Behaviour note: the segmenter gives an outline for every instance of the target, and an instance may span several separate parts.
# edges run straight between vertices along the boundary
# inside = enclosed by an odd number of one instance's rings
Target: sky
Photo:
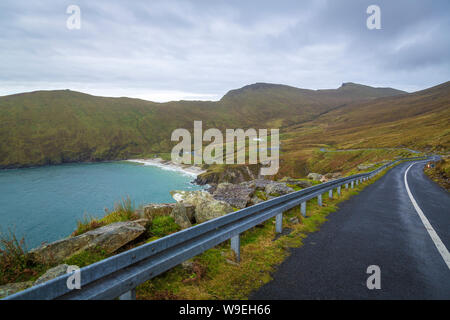
[[[1,0],[0,5],[0,95],[40,90],[69,89],[102,96],[126,96],[161,102],[173,100],[217,100],[230,90],[258,82],[276,83],[311,89],[338,88],[343,82],[353,82],[379,87],[392,87],[410,92],[427,88],[450,80],[450,0],[421,1],[409,0],[316,0],[312,1],[212,0],[173,1],[169,0],[126,1],[110,0]],[[369,5],[379,5],[381,29],[369,29],[366,22],[370,15],[366,12]],[[73,11],[66,13],[70,5],[76,5],[80,10],[80,29],[67,28],[67,20],[73,18]]]

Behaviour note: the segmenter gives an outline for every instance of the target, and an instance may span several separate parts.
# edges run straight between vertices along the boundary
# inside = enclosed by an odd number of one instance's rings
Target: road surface
[[[425,162],[421,162],[405,162],[395,167],[379,180],[365,188],[360,194],[341,204],[339,210],[329,215],[327,222],[322,225],[319,232],[308,235],[303,246],[292,250],[292,255],[283,262],[273,276],[274,280],[265,285],[251,295],[250,299],[450,299],[450,265],[448,249],[450,249],[450,194],[430,180],[422,171]],[[368,289],[366,283],[371,274],[367,274],[367,268],[372,265],[380,266],[380,289]]]

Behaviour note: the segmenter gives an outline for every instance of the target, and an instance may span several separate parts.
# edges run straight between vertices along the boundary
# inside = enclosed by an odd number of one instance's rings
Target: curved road
[[[450,246],[450,194],[430,180],[422,171],[425,162],[405,162],[393,168],[384,176],[373,184],[365,188],[360,194],[341,204],[339,210],[329,215],[327,222],[323,224],[319,232],[308,235],[303,246],[292,250],[291,255],[279,267],[273,276],[274,280],[265,285],[251,295],[250,299],[450,299],[450,264],[448,250]],[[366,272],[369,265],[377,265],[380,269],[381,289],[368,289],[366,283],[369,276]],[[405,173],[412,198],[419,209],[415,207],[408,193],[405,183]],[[422,218],[418,210],[423,213]]]

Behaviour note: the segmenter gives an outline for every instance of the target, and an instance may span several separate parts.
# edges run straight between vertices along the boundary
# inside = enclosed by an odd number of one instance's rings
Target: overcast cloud
[[[362,0],[276,1],[246,0],[134,1],[88,0],[84,1],[2,0],[0,4],[0,95],[44,89],[69,89],[105,96],[126,96],[158,101],[187,99],[217,100],[229,90],[257,82],[279,83],[304,88],[318,89],[339,87],[342,82],[354,82],[377,86],[388,86],[409,91],[416,91],[450,80],[450,1]],[[374,3],[381,7],[381,30],[370,30],[366,28],[367,7]],[[81,30],[66,29],[67,7],[73,4],[81,8]]]

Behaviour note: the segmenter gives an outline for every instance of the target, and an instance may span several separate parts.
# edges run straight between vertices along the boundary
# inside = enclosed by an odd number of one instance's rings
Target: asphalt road
[[[284,261],[273,275],[274,280],[265,285],[251,295],[250,299],[450,299],[450,267],[446,261],[450,247],[450,194],[430,180],[422,171],[424,162],[416,162],[407,173],[407,181],[411,194],[431,226],[426,227],[409,196],[405,184],[405,173],[412,162],[406,162],[395,167],[379,180],[365,188],[360,194],[341,204],[339,210],[328,216],[328,221],[321,226],[320,231],[308,235],[303,246],[292,250],[291,256]],[[370,265],[380,266],[380,279],[381,289],[368,289],[366,283],[369,276],[366,272]],[[445,247],[441,247],[442,255],[435,244],[439,244],[439,240]]]

